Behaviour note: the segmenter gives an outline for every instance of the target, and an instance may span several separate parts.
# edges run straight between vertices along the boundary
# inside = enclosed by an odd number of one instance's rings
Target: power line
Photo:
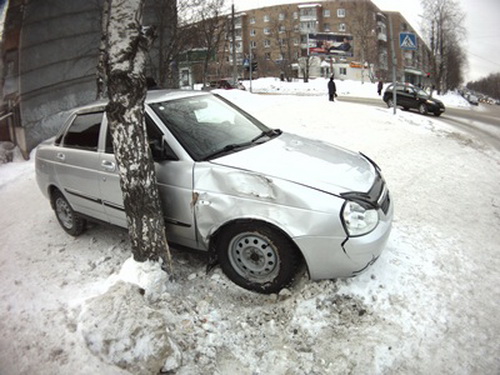
[[[495,65],[500,66],[500,63],[489,60],[482,57],[478,55],[472,53],[468,51],[467,53],[473,56],[483,60],[487,62],[491,63]]]

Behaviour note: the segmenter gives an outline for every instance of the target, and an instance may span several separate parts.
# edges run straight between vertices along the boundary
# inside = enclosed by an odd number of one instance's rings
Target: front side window
[[[63,139],[63,147],[74,148],[92,151],[97,151],[100,129],[103,116],[103,112],[91,112],[93,113],[78,114],[68,129]]]
[[[211,159],[215,155],[236,151],[257,144],[251,140],[264,141],[258,136],[270,130],[254,118],[238,109],[230,103],[215,95],[201,95],[193,97],[157,103],[150,104],[150,106],[194,160],[198,161]]]

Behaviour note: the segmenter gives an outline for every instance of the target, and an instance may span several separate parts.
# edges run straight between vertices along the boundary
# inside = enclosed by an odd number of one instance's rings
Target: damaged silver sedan
[[[393,207],[388,190],[377,165],[362,154],[351,152],[323,142],[285,133],[277,129],[271,129],[223,98],[214,94],[179,91],[156,91],[149,93],[146,104],[146,126],[156,167],[157,181],[162,201],[168,240],[175,244],[210,252],[210,259],[215,259],[229,278],[242,287],[264,293],[276,292],[292,283],[302,265],[306,266],[310,279],[325,279],[354,276],[362,272],[378,258],[387,241],[391,227]],[[64,230],[75,236],[84,231],[86,219],[98,220],[127,227],[117,169],[105,114],[105,103],[101,102],[75,110],[69,117],[58,136],[39,146],[36,153],[36,171],[39,187],[50,200],[59,222]]]

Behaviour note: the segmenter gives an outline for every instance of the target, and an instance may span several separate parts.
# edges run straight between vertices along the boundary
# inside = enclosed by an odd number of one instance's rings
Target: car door
[[[100,157],[98,151],[98,144],[103,112],[98,110],[88,111],[75,114],[76,115],[64,134],[55,155],[56,160],[55,169],[59,187],[75,211],[102,220],[107,219],[101,203],[99,184],[99,168]]]
[[[412,106],[412,98],[411,94],[410,89],[409,87],[401,86],[397,86],[397,95],[398,105],[407,108],[411,108]]]
[[[193,161],[186,159],[182,160],[176,156],[168,142],[175,142],[169,134],[165,134],[150,117],[146,116],[147,131],[150,144],[163,144],[168,150],[169,160],[156,160],[155,165],[156,176],[167,232],[167,238],[171,242],[190,247],[196,248],[197,246],[193,213],[191,205],[193,197],[192,179]],[[111,223],[125,227],[127,225],[118,173],[110,134],[108,129],[105,133],[104,146],[100,162],[101,169],[100,174],[100,183],[104,209]]]

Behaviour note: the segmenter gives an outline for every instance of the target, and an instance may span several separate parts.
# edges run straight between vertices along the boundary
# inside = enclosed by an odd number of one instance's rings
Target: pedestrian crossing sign
[[[407,32],[401,32],[400,35],[400,48],[404,50],[417,50],[417,41],[416,34]]]

